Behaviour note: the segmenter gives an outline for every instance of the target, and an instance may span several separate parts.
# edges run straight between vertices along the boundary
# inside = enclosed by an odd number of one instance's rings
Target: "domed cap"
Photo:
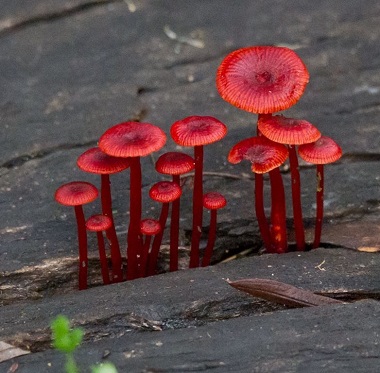
[[[270,171],[284,163],[288,156],[288,150],[286,146],[272,141],[262,136],[260,137],[254,137],[246,139],[233,146],[228,155],[228,161],[234,164],[241,162],[243,159],[248,160],[252,163],[251,170],[256,173],[265,173]]]
[[[208,209],[213,210],[219,209],[225,207],[227,203],[225,197],[221,194],[217,192],[210,192],[203,195],[203,206]]]
[[[98,191],[96,187],[92,184],[87,182],[79,181],[74,181],[63,185],[58,188],[55,193],[55,200],[63,205],[70,206],[74,206],[81,205],[92,202],[96,199],[98,195]]]
[[[162,148],[166,141],[166,135],[160,128],[150,123],[130,122],[125,122],[116,125],[108,129],[99,139],[99,148],[104,152],[109,155],[117,157],[134,157],[145,156]]]
[[[302,95],[309,80],[309,74],[306,67],[303,62],[295,52],[288,48],[271,46],[256,46],[239,49],[226,56],[219,67],[217,71],[216,83],[218,91],[222,98],[231,104],[241,109],[254,113],[271,113],[287,109],[296,103]]]
[[[332,139],[326,136],[321,136],[316,142],[299,146],[298,153],[301,158],[307,162],[315,164],[325,164],[332,163],[338,160],[342,155],[342,150],[338,144]]]
[[[108,229],[112,226],[112,222],[111,218],[105,215],[99,214],[98,215],[94,215],[89,218],[86,222],[86,229],[90,230],[91,231],[103,231]]]
[[[176,183],[167,181],[162,181],[155,183],[151,188],[148,195],[154,200],[162,203],[166,203],[171,202],[175,200],[181,196],[182,192],[181,188]]]
[[[114,157],[106,154],[100,150],[97,146],[93,148],[89,149],[80,155],[77,160],[77,164],[80,169],[86,172],[97,174],[111,174],[119,172],[124,170],[129,167],[129,159],[127,158]]]
[[[210,116],[191,116],[175,122],[171,127],[170,132],[173,139],[176,143],[182,146],[196,146],[209,144],[220,140],[227,134],[227,127],[221,122],[215,118]]]
[[[186,173],[194,169],[194,159],[187,154],[180,152],[168,152],[161,155],[157,160],[155,166],[156,171],[163,174],[174,175],[178,175]]]
[[[154,219],[145,219],[141,221],[140,226],[140,231],[142,234],[149,235],[154,235],[160,232],[161,231],[161,227],[159,221]]]
[[[266,115],[259,116],[258,124],[258,128],[263,135],[272,141],[284,144],[295,145],[310,143],[318,140],[321,136],[320,131],[313,125],[309,122],[305,120],[289,118],[281,115],[276,116]]]

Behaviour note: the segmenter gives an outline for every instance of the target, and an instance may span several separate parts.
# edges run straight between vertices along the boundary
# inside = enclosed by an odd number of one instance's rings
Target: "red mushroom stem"
[[[283,253],[287,251],[287,242],[286,221],[286,217],[285,194],[282,177],[278,167],[269,172],[270,181],[271,185],[271,228],[272,240],[274,247],[276,253]]]
[[[128,244],[127,251],[128,264],[127,265],[127,280],[131,280],[137,278],[137,268],[138,270],[137,256],[140,251],[141,240],[140,239],[140,224],[142,212],[142,179],[140,157],[131,157],[130,162],[130,218],[127,239]]]
[[[107,285],[111,283],[110,279],[109,274],[107,259],[105,248],[105,244],[102,231],[98,231],[96,232],[98,244],[99,255],[101,266],[101,271],[103,282],[106,286]]]
[[[102,213],[110,218],[112,222],[112,226],[106,230],[106,235],[110,242],[110,248],[112,267],[112,274],[113,282],[120,282],[123,280],[122,269],[122,258],[120,252],[120,248],[116,232],[113,218],[112,207],[112,202],[110,184],[110,179],[109,174],[101,174],[101,195]]]
[[[296,246],[298,251],[305,251],[305,234],[304,229],[302,212],[301,193],[299,166],[297,154],[295,145],[288,145],[289,153],[289,159],[291,175],[292,202],[293,206],[294,228],[295,228]]]
[[[213,250],[215,243],[216,238],[217,218],[217,210],[213,208],[210,212],[210,222],[208,239],[206,247],[204,251],[204,255],[202,261],[202,267],[204,267],[209,266],[213,252]]]
[[[194,158],[195,162],[194,175],[193,203],[193,212],[192,235],[191,244],[190,259],[189,268],[194,268],[199,267],[199,261],[200,257],[199,252],[199,248],[202,230],[203,210],[203,205],[202,201],[203,197],[203,145],[199,145],[194,147]]]
[[[147,273],[149,277],[155,274],[158,257],[161,244],[168,215],[169,209],[169,202],[167,202],[162,204],[162,207],[159,219],[160,227],[161,225],[161,230],[155,236],[153,240],[151,251],[149,255],[148,264],[148,269]]]
[[[172,202],[171,218],[170,227],[170,271],[178,271],[178,257],[179,235],[179,229],[180,207],[180,197]],[[173,182],[180,186],[180,175],[173,175]]]
[[[87,278],[88,268],[87,237],[87,233],[85,223],[85,218],[82,205],[74,205],[76,219],[77,223],[78,236],[79,256],[79,290],[87,289]]]
[[[323,207],[324,191],[324,164],[317,164],[316,172],[317,178],[316,204],[316,215],[315,232],[314,237],[313,248],[317,248],[320,244],[322,228],[323,215],[324,205]]]
[[[270,228],[265,214],[264,205],[264,196],[263,191],[264,187],[263,178],[263,174],[255,173],[255,182],[254,186],[255,202],[255,211],[257,220],[259,227],[260,232],[265,248],[269,253],[273,252],[273,247],[271,237]]]

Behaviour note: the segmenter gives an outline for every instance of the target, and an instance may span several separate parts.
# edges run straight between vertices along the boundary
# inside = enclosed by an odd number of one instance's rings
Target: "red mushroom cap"
[[[203,195],[203,206],[208,209],[213,210],[219,209],[225,207],[227,203],[225,197],[221,194],[217,192],[210,192]]]
[[[94,215],[89,218],[86,222],[86,229],[97,232],[100,231],[104,231],[108,229],[112,226],[112,222],[111,218],[107,216],[102,214],[97,214],[99,215]]]
[[[70,206],[74,206],[81,205],[92,202],[96,199],[98,195],[98,191],[96,187],[92,184],[87,182],[79,181],[74,181],[63,185],[58,188],[55,193],[55,200],[63,205]]]
[[[272,141],[262,136],[260,137],[254,137],[246,139],[233,146],[228,155],[228,161],[234,164],[241,162],[244,159],[249,160],[252,164],[251,168],[254,173],[266,173],[279,166],[288,158],[288,150],[286,146]]]
[[[316,141],[321,137],[320,131],[313,125],[309,122],[305,120],[289,118],[281,115],[276,116],[266,115],[261,115],[258,121],[258,128],[264,136],[271,140],[282,144],[297,145],[309,143]]]
[[[168,181],[162,181],[155,183],[151,188],[148,195],[154,200],[162,203],[166,203],[171,202],[175,200],[181,196],[182,192],[180,186],[176,183]]]
[[[241,109],[254,113],[271,113],[287,109],[296,103],[302,95],[309,80],[309,74],[306,67],[303,62],[295,52],[288,48],[271,46],[256,46],[239,49],[226,56],[219,67],[217,71],[216,83],[218,91],[222,98],[231,104]]]
[[[171,127],[170,132],[173,139],[176,143],[182,146],[196,146],[209,144],[220,140],[227,134],[227,127],[216,118],[209,116],[190,116],[175,122]]]
[[[168,152],[161,155],[157,160],[155,166],[156,171],[163,174],[174,175],[178,175],[186,173],[194,169],[194,159],[190,155],[180,152]]]
[[[99,139],[99,146],[102,151],[107,154],[116,157],[134,157],[145,156],[163,147],[166,141],[166,135],[160,128],[150,123],[130,122],[125,122],[116,125],[108,129]]]
[[[149,235],[154,235],[160,232],[161,230],[161,226],[158,220],[152,219],[145,219],[141,221],[140,226],[140,230],[142,234]]]
[[[342,155],[342,150],[338,144],[332,139],[326,136],[321,136],[316,142],[308,144],[300,145],[298,151],[300,157],[307,162],[315,164],[325,164],[332,163],[338,160]]]
[[[89,149],[80,155],[77,160],[77,164],[80,169],[87,172],[98,174],[111,174],[119,172],[124,170],[129,167],[129,159],[127,158],[113,157],[101,151],[97,146],[93,148]]]

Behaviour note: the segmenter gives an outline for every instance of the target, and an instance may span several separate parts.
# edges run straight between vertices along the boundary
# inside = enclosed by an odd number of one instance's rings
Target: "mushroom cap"
[[[166,141],[166,135],[160,128],[150,123],[130,122],[125,122],[116,125],[110,128],[100,137],[98,145],[103,152],[114,157],[138,157],[147,155],[162,148]]]
[[[154,235],[160,232],[161,230],[161,226],[158,220],[157,220],[149,218],[147,219],[145,219],[140,222],[140,231],[142,234],[149,235]]]
[[[227,134],[227,126],[215,118],[210,116],[190,116],[175,122],[171,127],[170,132],[173,139],[176,143],[182,146],[197,146],[209,144],[220,140]]]
[[[329,137],[325,136],[321,136],[316,142],[308,144],[300,145],[298,149],[298,153],[301,158],[307,162],[315,164],[325,164],[332,163],[338,160],[342,155],[342,149],[334,140]]]
[[[217,192],[209,192],[203,195],[203,206],[208,209],[213,210],[219,209],[225,207],[227,203],[225,197],[221,194]]]
[[[252,163],[251,168],[254,173],[266,173],[281,165],[288,158],[288,150],[286,146],[282,144],[276,143],[262,136],[258,137],[254,137],[246,139],[234,145],[228,155],[228,162],[235,164],[241,162],[243,159],[248,160]]]
[[[96,187],[92,184],[87,182],[79,181],[74,181],[65,184],[61,186],[56,190],[55,195],[55,200],[63,205],[70,206],[74,206],[81,205],[92,202],[96,199],[98,195],[98,191]]]
[[[309,74],[305,65],[298,55],[292,50],[284,47],[268,46],[254,46],[240,49],[233,52],[226,56],[217,70],[216,83],[218,91],[222,98],[231,104],[241,109],[254,113],[271,113],[287,109],[296,103],[302,95],[309,80]]]
[[[149,196],[154,200],[162,203],[166,203],[171,202],[175,200],[181,196],[182,192],[181,187],[177,183],[168,181],[161,181],[154,184],[151,188],[149,192]]]
[[[194,169],[195,165],[194,160],[190,155],[180,152],[168,152],[161,155],[157,160],[155,166],[156,171],[163,174],[174,175],[178,175],[186,173]]]
[[[90,149],[89,149],[80,155],[77,160],[77,166],[83,171],[92,173],[97,174],[111,174],[119,172],[124,170],[129,167],[129,158],[114,157],[109,155],[102,152],[100,148],[95,147]]]
[[[258,124],[258,128],[264,136],[271,140],[282,144],[297,145],[309,143],[316,141],[321,137],[321,133],[316,127],[306,120],[289,118],[281,115],[274,116],[268,115],[263,115],[259,117]]]
[[[102,214],[97,214],[99,215],[94,215],[89,218],[86,222],[86,229],[88,230],[97,232],[109,229],[112,225],[112,222],[111,218],[107,216]]]

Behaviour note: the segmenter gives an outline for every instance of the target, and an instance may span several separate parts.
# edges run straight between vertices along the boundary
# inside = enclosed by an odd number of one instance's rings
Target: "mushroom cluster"
[[[203,195],[203,146],[220,140],[226,135],[227,129],[225,125],[215,118],[207,116],[191,116],[175,122],[171,128],[172,139],[179,145],[194,147],[194,157],[181,152],[168,152],[161,155],[154,166],[158,173],[171,176],[172,180],[156,182],[149,190],[150,199],[162,204],[159,219],[142,217],[142,174],[140,158],[161,149],[166,144],[166,134],[158,127],[149,123],[125,122],[112,126],[100,138],[97,147],[87,150],[77,158],[77,165],[82,171],[100,175],[101,213],[92,216],[86,220],[82,205],[94,201],[98,195],[98,189],[90,183],[78,181],[65,184],[58,188],[55,195],[56,201],[64,205],[74,206],[77,220],[79,251],[79,290],[87,289],[88,255],[87,231],[94,231],[97,235],[99,257],[103,284],[109,284],[156,274],[159,254],[171,205],[170,234],[170,271],[178,270],[179,231],[180,227],[180,198],[182,191],[180,176],[194,170],[193,213],[193,230],[189,264],[191,268],[208,265],[211,260],[216,232],[216,209],[222,208],[226,203],[223,196],[218,197],[225,201],[214,207],[204,202],[210,200],[210,194]],[[129,169],[129,217],[125,255],[115,228],[112,206],[110,175]],[[211,223],[208,242],[201,259],[200,240],[202,231],[203,207],[211,210]],[[108,245],[110,253],[108,257],[106,249]]]
[[[304,251],[306,247],[301,198],[301,185],[298,156],[307,162],[317,164],[317,212],[313,248],[319,247],[320,242],[323,213],[323,164],[334,162],[342,156],[342,150],[332,139],[322,136],[319,130],[308,121],[273,114],[287,109],[296,104],[303,94],[309,79],[309,73],[301,58],[289,48],[272,46],[253,46],[234,51],[225,57],[217,70],[216,85],[219,93],[224,100],[238,108],[258,115],[256,137],[243,140],[233,147],[228,156],[230,163],[237,163],[244,159],[251,161],[251,168],[255,175],[255,211],[266,252],[277,253],[288,252],[285,197],[283,182],[279,168],[288,158],[290,169],[294,228],[297,250]],[[271,216],[269,220],[266,218],[263,200],[263,174],[268,172],[271,186]]]

